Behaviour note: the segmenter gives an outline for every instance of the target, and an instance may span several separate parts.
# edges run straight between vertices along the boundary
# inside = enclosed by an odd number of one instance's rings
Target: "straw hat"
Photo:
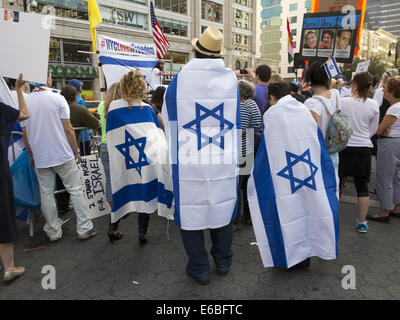
[[[199,38],[193,39],[191,43],[195,50],[205,55],[210,56],[218,57],[222,56],[226,54],[226,48],[222,47],[223,35],[219,30],[214,27],[208,27]]]

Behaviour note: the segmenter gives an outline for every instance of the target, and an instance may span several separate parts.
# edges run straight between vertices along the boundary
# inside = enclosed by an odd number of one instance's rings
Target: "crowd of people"
[[[195,167],[201,177],[195,181],[208,180],[208,189],[192,198],[184,195],[182,191],[189,193],[194,179],[191,170],[180,170],[178,175],[173,174],[176,223],[181,230],[183,244],[188,256],[186,273],[200,284],[209,284],[210,265],[204,242],[203,230],[210,229],[212,245],[211,254],[215,262],[217,275],[228,275],[232,262],[232,240],[234,231],[240,232],[241,223],[252,224],[247,187],[256,155],[263,137],[263,131],[270,125],[262,120],[269,111],[282,103],[307,107],[325,140],[332,116],[337,110],[343,110],[349,117],[353,133],[345,149],[329,154],[340,181],[338,187],[341,191],[348,177],[353,177],[358,199],[357,230],[364,233],[369,229],[367,220],[388,223],[391,216],[400,217],[400,78],[396,69],[386,70],[378,89],[376,78],[367,72],[356,73],[348,89],[345,78],[330,79],[319,63],[310,64],[304,77],[310,88],[305,90],[296,82],[285,82],[266,65],[260,65],[255,70],[247,69],[249,81],[237,79],[232,70],[225,68],[222,58],[226,51],[222,45],[222,34],[216,29],[209,26],[199,38],[192,41],[195,56],[178,74],[167,89],[161,85],[153,92],[151,100],[147,101],[147,85],[138,71],[130,71],[120,81],[104,89],[104,101],[98,105],[99,120],[88,111],[80,95],[83,83],[73,80],[58,93],[47,90],[51,83],[34,85],[34,90],[27,96],[21,90],[26,84],[20,76],[15,85],[18,99],[19,111],[0,102],[0,114],[1,132],[0,175],[7,178],[0,181],[1,194],[5,200],[5,208],[0,215],[0,254],[4,267],[4,281],[11,282],[26,271],[14,266],[12,243],[18,238],[11,174],[6,156],[11,130],[16,121],[21,123],[25,145],[39,181],[42,213],[45,219],[44,231],[51,242],[62,238],[62,221],[59,217],[60,208],[68,205],[70,195],[76,217],[78,238],[84,240],[96,236],[99,232],[88,216],[77,166],[83,156],[91,152],[88,132],[75,132],[74,127],[101,128],[100,155],[106,178],[106,199],[113,208],[111,157],[115,151],[107,147],[107,116],[111,107],[125,103],[128,109],[137,116],[150,118],[155,125],[165,130],[165,137],[169,142],[183,130],[183,125],[174,128],[168,124],[178,118],[180,113],[193,107],[185,102],[196,99],[225,104],[225,117],[232,126],[241,130],[239,167],[216,168],[214,175],[204,178],[209,167]],[[369,183],[371,171],[371,158],[376,149],[376,190],[381,207],[380,212],[369,214]],[[143,246],[148,242],[149,213],[138,212],[139,243]],[[108,234],[111,243],[124,237],[118,229],[120,221],[110,220]],[[54,196],[54,183],[57,175],[58,189],[67,189],[66,199],[57,199],[64,205],[57,205]],[[177,94],[178,81],[193,82],[191,91]],[[217,189],[227,190],[222,201],[214,203],[210,198]],[[159,61],[153,75],[162,78],[164,61]],[[333,37],[327,31],[323,38],[324,47],[329,48]],[[307,44],[311,47],[316,45],[314,33],[308,33]],[[295,266],[310,267],[309,258]],[[239,113],[241,117],[230,117],[228,108]],[[231,179],[219,179],[222,170]],[[145,130],[140,133],[146,137],[152,133]]]

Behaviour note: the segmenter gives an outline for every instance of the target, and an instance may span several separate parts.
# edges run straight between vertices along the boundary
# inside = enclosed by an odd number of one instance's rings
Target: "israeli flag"
[[[199,230],[220,228],[228,225],[236,214],[239,146],[240,113],[237,80],[233,71],[226,68],[222,59],[191,59],[173,79],[165,94],[162,115],[169,147],[170,159],[172,166],[172,171],[175,211],[175,222],[182,230]]]
[[[264,114],[265,131],[255,161],[253,171],[248,184],[248,197],[251,216],[259,250],[265,267],[278,267],[289,268],[314,255],[327,260],[337,258],[338,252],[339,221],[338,210],[338,186],[336,173],[321,132],[308,109],[304,105],[288,95],[280,100]]]
[[[113,206],[110,220],[114,223],[127,214],[133,212],[152,213],[158,210],[158,214],[169,219],[173,219],[173,204],[172,183],[169,170],[170,167],[166,161],[167,155],[167,144],[164,133],[161,128],[156,115],[151,106],[135,100],[133,104],[129,104],[124,100],[118,100],[111,103],[107,117],[107,145],[110,161],[110,169],[113,198]]]
[[[324,67],[327,74],[329,78],[332,78],[336,76],[341,73],[341,71],[339,67],[335,58],[330,58],[325,64],[324,62]]]
[[[152,70],[157,63],[157,59],[153,57],[134,56],[130,56],[113,54],[103,54],[99,56],[99,57],[106,80],[108,86],[120,81],[123,75],[133,70],[138,70],[142,75],[153,91],[155,87],[153,89],[152,78]]]

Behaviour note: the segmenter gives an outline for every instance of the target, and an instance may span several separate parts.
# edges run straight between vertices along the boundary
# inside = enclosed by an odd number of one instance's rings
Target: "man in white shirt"
[[[165,62],[162,60],[160,60],[152,70],[152,76],[151,80],[152,82],[151,84],[153,88],[152,89],[154,90],[159,86],[163,84],[163,76],[167,75],[168,74],[164,72],[164,68]]]
[[[36,169],[37,177],[40,185],[41,201],[41,208],[46,220],[44,229],[50,241],[58,241],[62,236],[61,221],[58,217],[54,196],[55,176],[59,175],[71,196],[77,219],[77,228],[78,238],[85,239],[95,236],[99,232],[88,217],[86,203],[83,194],[83,188],[75,160],[80,163],[80,156],[76,141],[76,137],[70,121],[70,112],[68,104],[63,96],[36,85],[40,87],[26,98],[31,116],[28,120],[21,123],[26,147],[30,157],[32,166]]]

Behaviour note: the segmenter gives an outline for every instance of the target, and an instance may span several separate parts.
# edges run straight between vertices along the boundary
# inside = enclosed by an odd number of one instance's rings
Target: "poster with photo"
[[[319,31],[318,29],[316,30],[306,30],[304,33],[303,45],[302,50],[304,56],[311,57],[316,57],[317,51],[317,47],[319,36]]]
[[[318,57],[328,57],[333,54],[333,49],[335,37],[335,30],[333,29],[323,29],[325,30],[321,30],[320,34],[321,34],[319,41],[318,48]]]
[[[346,14],[340,12],[308,13],[304,15],[299,56],[299,61],[304,61],[325,60],[330,56],[334,56],[339,63],[352,63],[354,55],[357,35],[361,16],[361,10],[356,10],[354,16],[350,17]],[[354,20],[354,24],[349,26],[350,18]]]
[[[351,54],[351,44],[353,37],[353,30],[339,29],[336,33],[335,50],[334,57],[337,58],[349,58]]]

